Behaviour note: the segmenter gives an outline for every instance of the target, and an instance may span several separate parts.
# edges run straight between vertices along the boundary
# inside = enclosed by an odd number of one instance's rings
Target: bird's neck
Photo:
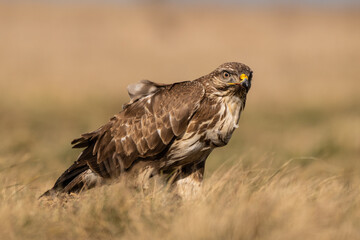
[[[237,125],[239,121],[241,111],[243,110],[244,102],[240,97],[241,96],[234,95],[230,95],[228,96],[222,97],[223,104],[225,105],[227,109],[230,113],[233,119],[235,124]]]

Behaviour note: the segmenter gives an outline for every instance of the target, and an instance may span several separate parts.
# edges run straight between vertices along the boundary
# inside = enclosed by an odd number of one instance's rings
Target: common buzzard
[[[251,86],[252,70],[242,63],[230,62],[221,65],[209,74],[192,81],[187,81],[170,84],[160,84],[145,80],[127,87],[131,102],[124,105],[122,111],[111,118],[109,122],[95,131],[84,134],[79,138],[72,141],[73,148],[85,148],[77,159],[58,179],[53,187],[42,195],[47,195],[59,192],[68,193],[81,191],[102,183],[109,179],[113,179],[128,175],[139,176],[143,179],[161,175],[171,175],[167,179],[174,185],[201,184],[203,176],[205,161],[214,148],[226,145],[237,127],[240,115],[244,108],[247,94]]]

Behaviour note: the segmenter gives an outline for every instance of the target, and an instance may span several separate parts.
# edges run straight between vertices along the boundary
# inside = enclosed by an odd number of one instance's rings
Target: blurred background
[[[249,94],[245,111],[240,120],[240,126],[227,146],[214,151],[207,162],[206,175],[210,174],[221,165],[229,166],[239,161],[245,166],[275,168],[290,160],[310,174],[332,174],[340,172],[355,175],[359,174],[360,144],[360,7],[357,1],[271,1],[186,1],[110,1],[0,1],[0,187],[25,186],[41,192],[50,187],[56,179],[79,154],[79,150],[71,150],[70,141],[82,133],[94,130],[108,121],[111,116],[121,110],[122,104],[128,101],[126,85],[145,79],[165,83],[195,79],[208,73],[224,62],[237,61],[250,65],[254,72],[253,86]]]

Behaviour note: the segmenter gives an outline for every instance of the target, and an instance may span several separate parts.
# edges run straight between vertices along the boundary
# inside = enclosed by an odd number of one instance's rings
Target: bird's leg
[[[191,199],[195,197],[200,191],[203,178],[204,171],[205,161],[201,162],[197,164],[189,165],[183,167],[181,172],[178,177],[174,182],[174,189],[177,194],[184,199]]]

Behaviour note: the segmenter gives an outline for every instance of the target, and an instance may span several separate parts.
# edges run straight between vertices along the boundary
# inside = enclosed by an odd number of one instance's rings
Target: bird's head
[[[211,84],[217,89],[223,92],[236,94],[247,93],[251,86],[252,75],[253,71],[249,67],[244,64],[235,62],[228,62],[230,63],[225,63],[221,65],[210,74],[211,80]]]

